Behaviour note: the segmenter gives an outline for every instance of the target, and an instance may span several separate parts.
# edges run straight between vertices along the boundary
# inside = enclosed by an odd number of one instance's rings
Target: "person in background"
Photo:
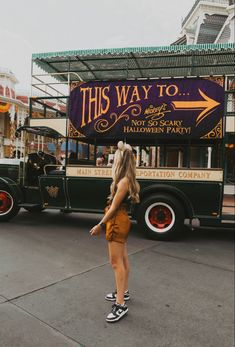
[[[111,158],[108,163],[107,165],[108,167],[112,167],[113,163],[113,159]]]
[[[65,155],[62,155],[60,158],[61,165],[60,170],[63,170],[65,167]]]
[[[96,160],[96,166],[102,166],[103,165],[103,161],[101,157],[98,157]]]
[[[105,156],[103,153],[102,155],[98,156],[96,161],[96,165],[99,166],[104,166],[105,164]]]
[[[69,155],[68,162],[70,164],[76,164],[77,162],[77,156],[75,152],[71,151]]]
[[[108,198],[108,205],[105,210],[105,214],[101,221],[89,231],[92,236],[100,234],[101,230],[105,229],[106,233],[106,238],[108,242],[108,247],[110,262],[112,266],[114,273],[116,285],[116,290],[112,293],[107,294],[105,297],[106,300],[114,302],[111,312],[106,316],[106,321],[110,323],[118,321],[127,314],[128,310],[126,303],[130,298],[128,287],[129,269],[129,264],[126,243],[131,224],[127,211],[129,203],[139,203],[139,192],[140,188],[138,183],[136,180],[136,167],[134,157],[131,146],[120,141],[118,144],[118,148],[115,154],[112,170],[113,174],[113,180],[110,189],[111,194]]]

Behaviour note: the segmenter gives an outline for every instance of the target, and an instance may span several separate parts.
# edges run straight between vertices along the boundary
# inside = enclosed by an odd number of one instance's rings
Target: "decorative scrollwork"
[[[138,104],[128,106],[119,116],[117,113],[111,113],[109,117],[109,120],[104,118],[97,120],[94,126],[94,128],[98,133],[102,133],[106,132],[115,126],[115,124],[119,122],[121,119],[125,119],[125,121],[128,121],[130,117],[131,116],[135,117],[140,115],[142,110],[141,106]],[[129,110],[130,114],[128,112]]]
[[[70,91],[74,90],[75,88],[79,87],[86,82],[72,82],[70,85]]]
[[[224,77],[222,76],[216,77],[218,76],[214,76],[208,77],[210,76],[204,78],[208,80],[209,80],[221,86],[222,88],[224,85]]]
[[[71,122],[70,120],[69,125],[69,129],[68,134],[69,132],[69,137],[74,138],[80,137],[84,137],[86,136],[81,133],[76,129],[75,128]]]
[[[209,132],[200,138],[208,139],[215,138],[222,138],[222,118],[215,127]]]

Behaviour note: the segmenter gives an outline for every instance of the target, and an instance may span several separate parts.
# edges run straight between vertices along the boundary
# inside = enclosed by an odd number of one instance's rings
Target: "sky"
[[[0,0],[0,11],[1,15],[0,26],[0,68],[9,68],[15,75],[19,82],[17,86],[18,91],[30,91],[31,59],[32,53],[102,48],[169,45],[177,39],[180,35],[182,20],[187,14],[196,0],[36,0]]]

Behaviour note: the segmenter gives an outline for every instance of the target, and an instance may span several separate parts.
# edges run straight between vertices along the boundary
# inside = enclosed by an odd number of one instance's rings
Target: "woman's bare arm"
[[[117,186],[117,190],[115,194],[114,198],[109,209],[105,215],[102,219],[100,223],[105,223],[112,218],[114,214],[118,208],[121,204],[125,197],[128,192],[128,179],[124,177],[125,178],[121,179]]]
[[[90,233],[92,234],[90,235],[95,235],[99,233],[100,231],[100,224],[103,223],[107,223],[107,221],[111,219],[122,202],[128,192],[128,180],[125,176],[123,179],[121,179],[117,186],[117,190],[114,197],[110,207],[109,209],[98,225],[97,225],[91,229]]]

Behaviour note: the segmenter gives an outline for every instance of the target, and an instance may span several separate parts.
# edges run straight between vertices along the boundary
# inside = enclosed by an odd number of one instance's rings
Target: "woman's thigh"
[[[118,261],[122,260],[123,261],[125,249],[125,243],[116,242],[114,241],[110,241],[109,243],[108,241],[108,246],[110,262]]]

